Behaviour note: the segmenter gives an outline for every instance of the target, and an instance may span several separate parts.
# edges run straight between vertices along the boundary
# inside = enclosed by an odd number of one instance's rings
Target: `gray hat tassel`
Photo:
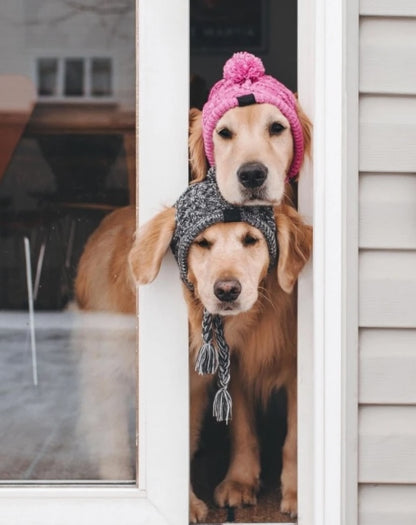
[[[202,325],[202,332],[203,344],[198,353],[195,365],[195,370],[199,375],[212,374],[216,372],[218,367],[218,355],[213,343],[213,318],[211,314],[204,310]]]
[[[222,318],[217,315],[214,316],[204,310],[202,325],[202,331],[203,343],[198,353],[195,365],[195,371],[201,375],[214,373],[218,370],[218,378],[217,382],[219,388],[215,396],[213,404],[213,415],[219,422],[224,421],[227,423],[231,419],[232,411],[232,400],[228,391],[228,387],[230,380],[230,353],[229,348],[225,340]],[[215,342],[218,349],[218,353],[214,345],[214,333],[215,335]]]
[[[230,353],[229,348],[225,340],[224,335],[223,323],[220,316],[214,316],[214,326],[216,330],[216,340],[219,351],[219,360],[218,383],[219,389],[215,396],[213,404],[213,414],[217,421],[225,421],[227,425],[232,416],[232,399],[228,391],[228,387],[230,380]]]

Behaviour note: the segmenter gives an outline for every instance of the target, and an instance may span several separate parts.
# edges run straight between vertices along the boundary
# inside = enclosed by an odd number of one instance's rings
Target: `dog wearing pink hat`
[[[300,106],[294,93],[272,76],[265,74],[265,69],[261,59],[247,52],[237,52],[224,64],[223,78],[213,86],[202,111],[192,108],[190,114],[190,161],[193,180],[204,180],[209,166],[215,168],[218,185],[225,200],[236,205],[278,205],[283,202],[290,203],[291,197],[290,181],[298,176],[305,154],[309,153],[311,138],[311,123]]]

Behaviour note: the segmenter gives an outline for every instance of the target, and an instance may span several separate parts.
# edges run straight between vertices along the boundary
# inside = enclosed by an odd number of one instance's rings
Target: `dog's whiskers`
[[[263,298],[264,300],[268,302],[275,312],[277,312],[277,310],[276,306],[272,300],[271,300],[269,291],[264,287],[260,286],[258,289],[259,297]]]

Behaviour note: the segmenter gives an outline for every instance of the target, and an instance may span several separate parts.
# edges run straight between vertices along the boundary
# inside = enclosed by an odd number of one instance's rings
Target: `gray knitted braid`
[[[198,353],[195,365],[195,370],[199,375],[212,374],[216,372],[218,368],[218,354],[214,346],[213,335],[213,316],[204,309],[202,325],[202,332],[203,344]]]
[[[219,365],[217,382],[219,388],[215,396],[213,404],[213,415],[219,422],[224,420],[227,424],[232,417],[232,400],[228,388],[230,380],[230,351],[225,339],[224,334],[223,321],[220,316],[217,315],[213,317],[213,321],[215,330],[216,341],[219,353]]]

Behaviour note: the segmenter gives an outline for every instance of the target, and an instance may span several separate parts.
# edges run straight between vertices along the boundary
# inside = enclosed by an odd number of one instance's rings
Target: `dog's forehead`
[[[265,121],[270,122],[277,120],[283,124],[290,126],[289,121],[277,107],[268,103],[262,103],[260,104],[254,104],[242,107],[234,107],[225,112],[223,116],[219,120],[216,127],[218,128],[225,125],[242,125],[244,124],[252,126],[258,124],[262,125]]]

